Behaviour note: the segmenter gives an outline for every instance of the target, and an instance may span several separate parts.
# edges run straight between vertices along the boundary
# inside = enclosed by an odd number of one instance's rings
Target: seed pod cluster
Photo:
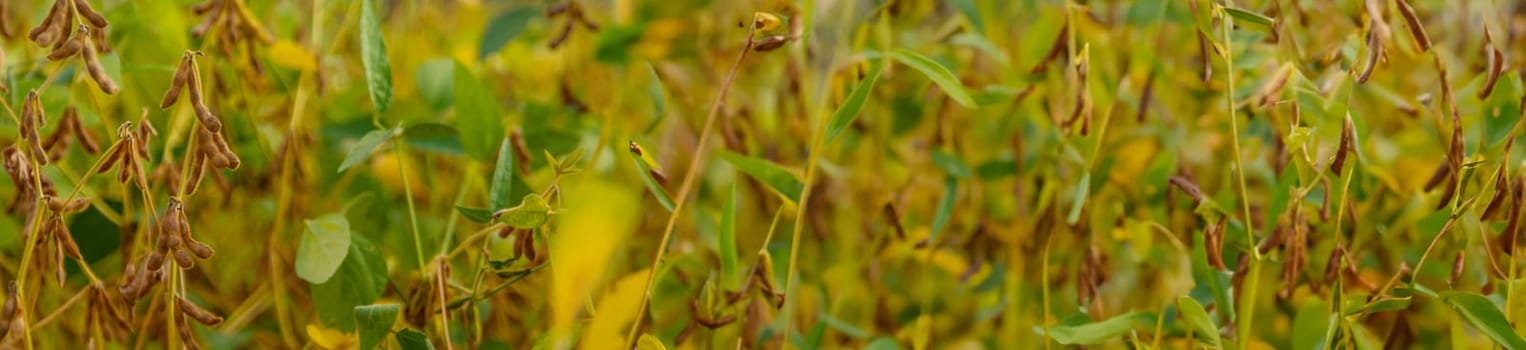
[[[91,154],[100,153],[99,141],[83,127],[76,109],[71,106],[65,110],[58,122],[57,129],[43,142],[42,146],[47,152],[50,161],[58,161],[65,155],[71,139],[78,141],[86,152]]]
[[[48,164],[47,152],[43,146],[43,140],[40,136],[40,129],[46,126],[45,114],[37,92],[32,89],[28,94],[21,108],[22,112],[20,116],[19,132],[25,144],[23,149],[29,158],[36,161],[40,165]]]
[[[99,59],[99,54],[108,53],[112,50],[107,41],[106,28],[109,24],[105,17],[91,7],[88,0],[55,0],[48,14],[40,24],[29,33],[29,38],[39,45],[52,48],[47,59],[54,61],[63,60],[77,55],[81,57],[91,78],[103,93],[114,94],[120,90],[119,86],[107,75]],[[76,31],[73,24],[77,22],[83,23]]]
[[[177,197],[171,197],[166,208],[166,214],[160,219],[157,234],[157,244],[154,251],[147,258],[150,263],[149,269],[158,270],[163,266],[167,256],[180,268],[191,268],[195,266],[196,258],[204,260],[210,258],[214,252],[210,246],[193,238],[190,233],[190,225],[184,212],[184,205]]]
[[[89,291],[88,309],[86,315],[86,325],[93,331],[98,331],[108,339],[114,340],[125,339],[127,334],[132,328],[128,319],[119,308],[119,304],[114,302],[109,294],[100,285],[92,284]]]
[[[126,303],[131,304],[148,292],[152,285],[157,284],[165,280],[167,274],[165,269],[157,268],[163,265],[163,256],[159,254],[150,254],[139,261],[135,266],[131,265],[125,269],[118,291]],[[157,257],[159,261],[153,261]]]
[[[196,58],[201,53],[194,51],[187,51],[183,53],[181,62],[173,78],[171,86],[167,91],[161,103],[161,109],[168,109],[177,103],[182,92],[187,90],[190,102],[201,124],[192,140],[191,149],[196,154],[191,157],[190,180],[186,182],[187,186],[196,187],[200,180],[204,165],[209,165],[216,168],[235,169],[240,166],[240,159],[230,148],[222,131],[223,124],[206,105],[197,67]]]
[[[36,198],[43,195],[56,195],[57,193],[52,182],[35,169],[16,144],[0,151],[0,160],[3,160],[3,166],[13,184],[16,184],[16,190],[11,202],[7,207],[6,212],[15,215],[26,218],[21,232],[30,232],[34,210],[38,209]]]
[[[225,57],[231,60],[237,58],[235,49],[241,46],[245,48],[243,57],[256,73],[262,72],[262,67],[254,48],[256,44],[268,44],[274,42],[274,37],[261,26],[242,0],[209,0],[192,7],[193,14],[206,17],[192,29],[191,34],[197,38],[204,38],[210,34],[217,43],[220,50]]]
[[[74,38],[73,23],[82,22],[86,25],[79,29],[103,33],[109,24],[105,17],[93,9],[87,0],[55,0],[47,15],[39,25],[30,31],[28,37],[33,41],[41,46],[52,46],[55,50]],[[102,41],[100,50],[110,52],[109,48]],[[78,21],[77,17],[83,18],[85,21]]]
[[[117,128],[118,139],[105,155],[105,159],[99,171],[103,173],[113,168],[118,168],[117,180],[121,183],[127,183],[131,181],[141,191],[148,192],[147,178],[143,173],[143,166],[149,158],[147,150],[147,140],[158,133],[145,118],[136,125],[130,121],[125,122]]]
[[[56,206],[55,211],[44,218],[39,229],[34,245],[38,248],[33,259],[37,264],[38,271],[53,271],[57,282],[62,285],[66,275],[64,260],[66,256],[83,262],[83,257],[77,244],[62,217],[62,213],[82,211],[89,203],[82,198],[65,202],[49,196],[49,206]],[[24,232],[22,237],[27,237],[31,232]],[[57,211],[60,209],[73,211]]]

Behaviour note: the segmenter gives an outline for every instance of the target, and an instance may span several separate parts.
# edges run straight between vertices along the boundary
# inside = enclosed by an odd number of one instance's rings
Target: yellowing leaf
[[[550,249],[552,282],[550,307],[555,337],[567,337],[570,333],[574,322],[589,293],[602,277],[610,259],[617,249],[626,246],[624,241],[634,228],[640,215],[638,198],[635,190],[590,177],[586,182],[566,187],[565,211],[555,217],[559,233],[551,238]]]
[[[283,39],[276,42],[269,48],[268,54],[271,60],[275,65],[286,68],[302,71],[311,71],[317,69],[316,56],[305,48],[290,40]]]
[[[588,326],[582,333],[581,349],[612,349],[621,348],[630,323],[637,318],[643,295],[649,269],[644,269],[628,274],[623,277],[600,297],[596,308],[597,312]]]
[[[306,330],[309,338],[321,348],[334,350],[343,349],[358,349],[358,339],[356,335],[352,333],[345,333],[334,329],[328,328],[315,324],[308,324]]]
[[[499,211],[494,214],[495,218],[499,221],[513,227],[523,229],[532,229],[540,226],[547,221],[550,213],[549,207],[546,201],[539,194],[531,193],[523,197],[521,204],[511,208],[507,208]]]
[[[649,334],[644,334],[637,340],[637,350],[667,350],[664,344],[657,338]]]

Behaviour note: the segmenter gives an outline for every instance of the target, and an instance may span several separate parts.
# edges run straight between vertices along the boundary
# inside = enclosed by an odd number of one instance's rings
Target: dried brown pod
[[[1347,158],[1349,153],[1355,152],[1355,143],[1354,124],[1349,114],[1348,114],[1343,122],[1339,147],[1335,155],[1330,168],[1338,175],[1342,173]]]
[[[1069,27],[1068,19],[1061,27],[1049,50],[1045,55],[1029,72],[1031,74],[1037,74],[1046,70],[1049,63],[1059,58],[1066,50]]]
[[[1222,260],[1223,256],[1222,245],[1224,225],[1228,217],[1221,217],[1217,222],[1206,227],[1203,232],[1205,247],[1207,254],[1208,263],[1215,268],[1221,270],[1229,270]]]
[[[1447,284],[1450,286],[1456,286],[1461,280],[1466,265],[1465,262],[1465,255],[1463,251],[1459,250],[1456,254],[1452,265],[1450,279]]]
[[[22,106],[19,129],[21,135],[25,140],[27,151],[32,158],[41,165],[45,165],[50,162],[40,136],[40,129],[46,125],[45,112],[36,91],[32,90],[28,94]]]
[[[71,200],[66,200],[63,198],[52,196],[46,196],[48,204],[50,210],[57,212],[72,213],[83,211],[90,204],[87,198],[75,198]]]
[[[54,233],[54,238],[58,243],[60,251],[64,254],[79,261],[85,261],[79,247],[67,225],[63,223],[61,217],[55,215],[54,221],[56,220]]]
[[[92,26],[96,28],[103,28],[108,27],[109,23],[104,16],[94,10],[87,0],[73,0],[75,10]]]
[[[1432,190],[1450,177],[1450,170],[1449,163],[1441,163],[1438,167],[1428,179],[1423,186],[1424,191],[1430,191]]]
[[[1087,134],[1087,125],[1092,117],[1093,107],[1093,103],[1089,90],[1089,48],[1085,48],[1074,65],[1075,76],[1077,80],[1073,98],[1073,105],[1070,117],[1062,124],[1066,127],[1069,127],[1079,120],[1083,123],[1081,134],[1083,135]]]
[[[188,90],[189,88],[190,101],[194,110],[200,121],[203,129],[212,132],[220,132],[222,128],[222,123],[210,110],[205,103],[203,95],[202,86],[195,71],[196,66],[193,58],[191,68],[192,72],[190,78],[186,80]]]
[[[1506,200],[1512,197],[1513,193],[1513,187],[1509,181],[1508,168],[1506,162],[1502,161],[1496,171],[1496,175],[1494,180],[1495,186],[1495,194],[1490,201],[1481,216],[1481,220],[1492,221],[1496,221],[1502,219],[1502,210]],[[1508,160],[1510,149],[1514,142],[1514,138],[1510,138],[1507,142],[1501,160]]]
[[[93,45],[83,45],[82,55],[89,75],[94,80],[101,91],[109,95],[114,95],[119,91],[119,87],[107,74],[104,68],[99,61],[97,50]],[[92,34],[85,31],[87,36]]]
[[[1518,244],[1517,236],[1520,229],[1519,224],[1523,209],[1523,193],[1526,192],[1526,176],[1517,175],[1514,184],[1511,188],[1511,208],[1507,216],[1507,224],[1498,239],[1503,252],[1512,256]]]
[[[1173,185],[1189,195],[1193,200],[1195,204],[1201,204],[1206,198],[1205,196],[1198,186],[1185,177],[1181,176],[1171,176],[1168,181]]]
[[[1396,5],[1405,20],[1418,51],[1424,52],[1429,50],[1431,46],[1431,42],[1420,21],[1413,8],[1408,2],[1408,0],[1395,0]]]
[[[57,61],[69,58],[79,53],[85,44],[81,41],[76,39],[77,40],[68,40],[62,45],[55,48],[48,54],[47,58],[52,61]]]
[[[190,269],[195,267],[195,261],[190,253],[186,250],[176,248],[171,255],[177,266],[183,269]]]
[[[193,79],[193,60],[192,51],[186,51],[182,56],[182,60],[178,66],[172,80],[170,88],[166,92],[161,103],[161,109],[167,109],[172,106],[177,102],[182,91],[188,83],[189,79]]]
[[[183,315],[207,326],[214,326],[222,322],[223,318],[203,308],[192,303],[180,296],[176,296],[176,304]]]
[[[1260,98],[1259,104],[1260,108],[1266,108],[1278,102],[1293,73],[1295,68],[1292,62],[1284,64],[1262,86],[1257,93]]]
[[[214,250],[208,245],[199,241],[192,240],[187,242],[187,249],[199,259],[208,259],[214,255]]]
[[[33,28],[28,34],[28,38],[43,46],[47,46],[52,44],[55,33],[54,28],[61,20],[59,19],[61,8],[63,12],[68,10],[59,0],[54,3],[37,27]]]
[[[1345,254],[1345,250],[1344,246],[1338,244],[1332,251],[1327,261],[1327,263],[1323,278],[1328,283],[1335,283],[1341,270],[1340,265]]]
[[[165,261],[165,254],[159,251],[155,251],[147,255],[145,259],[146,264],[150,270],[156,271],[163,266]]]
[[[1483,50],[1487,60],[1487,75],[1483,86],[1479,91],[1477,97],[1480,99],[1485,99],[1491,94],[1499,79],[1504,69],[1505,61],[1503,54],[1495,44],[1490,31],[1485,25],[1484,34],[1484,45]]]

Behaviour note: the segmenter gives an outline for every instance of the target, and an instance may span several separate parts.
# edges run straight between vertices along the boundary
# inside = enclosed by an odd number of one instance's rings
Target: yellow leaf
[[[274,43],[270,48],[268,53],[271,59],[277,66],[302,71],[311,71],[317,68],[316,57],[309,51],[305,48],[292,41],[283,39]]]
[[[596,308],[597,312],[588,326],[582,333],[581,349],[612,349],[621,348],[630,322],[636,319],[642,299],[649,269],[644,269],[628,274],[623,277],[600,297]]]
[[[649,334],[644,334],[637,340],[637,350],[666,350],[665,345],[655,337]]]
[[[566,187],[565,208],[558,208],[556,223],[560,229],[550,243],[552,278],[550,309],[556,337],[565,337],[571,333],[573,323],[587,297],[603,276],[610,257],[615,255],[616,249],[624,246],[624,241],[639,219],[641,203],[632,189],[594,178],[590,178],[583,183]],[[643,292],[639,289],[628,293],[638,295]],[[599,308],[603,312],[609,309]]]
[[[352,333],[346,333],[333,329],[324,327],[314,324],[309,324],[306,328],[307,334],[312,341],[320,347],[333,350],[344,349],[356,349],[358,346],[358,339],[356,335]]]

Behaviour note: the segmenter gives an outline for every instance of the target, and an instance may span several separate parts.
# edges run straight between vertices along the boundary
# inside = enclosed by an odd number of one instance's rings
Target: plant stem
[[[1254,305],[1258,288],[1261,257],[1256,245],[1252,224],[1252,217],[1244,172],[1245,165],[1241,153],[1237,112],[1234,101],[1235,82],[1233,75],[1234,62],[1233,57],[1232,40],[1230,33],[1233,23],[1232,17],[1225,12],[1221,25],[1225,48],[1223,53],[1225,57],[1227,90],[1225,94],[1231,125],[1231,138],[1235,175],[1243,211],[1243,226],[1245,231],[1247,248],[1243,254],[1249,254],[1247,261],[1249,265],[1247,280],[1248,286],[1242,291],[1236,328],[1238,348],[1242,350],[1248,348],[1255,311]]]
[[[741,51],[722,83],[704,124],[689,167],[682,183],[659,244],[659,248],[654,257],[646,279],[646,285],[637,315],[623,344],[629,345],[633,343],[642,325],[642,320],[650,302],[658,268],[667,249],[669,240],[676,227],[676,223],[691,190],[698,173],[702,172],[702,165],[713,124],[722,107],[726,95],[736,76],[741,64],[752,49],[756,25],[750,26],[747,39]]]
[[[399,133],[393,133],[393,141],[395,145],[394,156],[397,160],[398,168],[403,184],[405,202],[407,206],[409,215],[415,252],[418,264],[421,270],[425,268],[425,261],[423,254],[422,242],[419,230],[417,215],[413,198],[413,193],[411,189],[411,184],[406,165],[406,154],[404,144]]]

